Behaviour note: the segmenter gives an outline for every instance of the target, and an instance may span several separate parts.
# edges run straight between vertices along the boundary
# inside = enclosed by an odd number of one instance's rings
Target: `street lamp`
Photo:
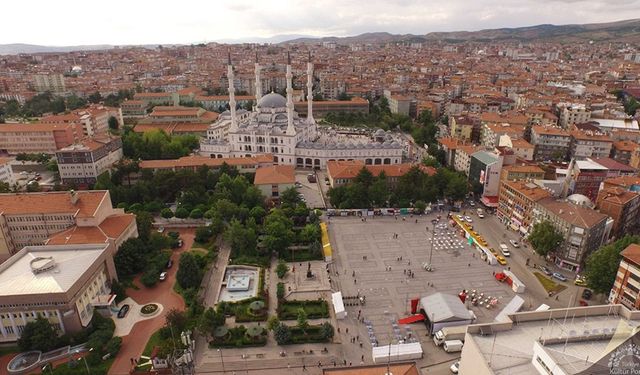
[[[51,363],[48,363],[42,367],[42,368],[43,374],[47,368],[48,369],[49,369],[50,374],[54,375],[53,374],[52,367]]]
[[[433,245],[435,237],[435,226],[436,228],[437,219],[433,219],[431,220],[432,224],[432,229],[431,238],[430,251],[429,260],[428,264],[429,268],[433,268],[431,267],[432,263],[432,259]]]
[[[91,375],[90,369],[87,362],[85,357],[83,356],[81,357],[84,362],[87,372],[87,374]],[[91,352],[95,349],[93,348],[91,348],[87,351]],[[80,351],[78,348],[76,351],[77,354],[81,352]]]
[[[225,373],[225,368],[224,364],[222,351],[221,349],[217,349],[217,350],[220,355],[221,362],[222,366],[223,374]]]

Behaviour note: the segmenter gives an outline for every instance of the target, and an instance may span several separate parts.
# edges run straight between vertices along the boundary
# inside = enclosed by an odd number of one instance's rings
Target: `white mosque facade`
[[[312,105],[312,82],[313,66],[311,62],[307,62],[307,90],[308,116],[301,119],[294,110],[292,95],[292,76],[290,60],[287,66],[286,77],[287,81],[286,98],[274,92],[261,96],[262,90],[260,86],[260,65],[256,62],[255,66],[256,88],[256,105],[253,111],[236,110],[233,68],[230,61],[228,67],[230,110],[224,112],[209,128],[206,137],[200,141],[200,154],[214,158],[245,157],[268,153],[273,154],[275,162],[279,164],[292,165],[303,168],[316,168],[325,169],[329,160],[360,160],[367,164],[376,165],[402,163],[403,147],[388,134],[378,130],[373,139],[341,139],[334,130],[329,132],[320,130],[313,118]]]

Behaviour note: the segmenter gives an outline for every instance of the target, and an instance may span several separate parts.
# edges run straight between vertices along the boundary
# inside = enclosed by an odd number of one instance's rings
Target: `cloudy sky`
[[[13,0],[2,3],[0,43],[25,43],[49,45],[190,43],[225,40],[246,40],[272,37],[278,35],[344,36],[377,31],[420,34],[436,31],[477,30],[488,28],[530,26],[543,23],[558,24],[607,22],[640,17],[640,0],[359,0],[194,0],[178,1],[156,0],[112,0],[108,1],[80,0]]]

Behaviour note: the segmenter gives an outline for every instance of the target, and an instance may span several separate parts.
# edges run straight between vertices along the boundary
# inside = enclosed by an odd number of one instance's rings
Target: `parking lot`
[[[397,320],[410,315],[410,300],[439,292],[456,295],[463,289],[476,291],[497,299],[499,304],[490,308],[468,305],[480,322],[493,321],[496,315],[514,295],[509,286],[495,280],[493,273],[501,269],[496,266],[491,266],[481,260],[477,252],[443,222],[436,229],[436,237],[431,258],[435,272],[424,271],[424,265],[428,263],[431,251],[431,234],[434,228],[430,220],[437,216],[433,214],[428,216],[402,218],[386,217],[369,217],[364,221],[358,217],[331,217],[330,222],[330,233],[334,251],[334,263],[331,268],[332,289],[341,291],[344,296],[366,296],[366,305],[346,306],[348,317],[339,323],[356,331],[357,335],[364,338],[365,353],[371,350],[370,335],[364,324],[357,322],[358,312],[370,323],[375,339],[382,345],[411,337],[421,342],[425,355],[419,363],[421,367],[455,358],[456,354],[448,354],[434,345],[423,323],[396,326]]]
[[[325,205],[319,189],[318,183],[324,183],[324,181],[313,182],[309,182],[307,177],[310,171],[296,171],[295,177],[296,181],[299,185],[297,189],[298,191],[304,198],[308,207],[313,208],[325,208]]]

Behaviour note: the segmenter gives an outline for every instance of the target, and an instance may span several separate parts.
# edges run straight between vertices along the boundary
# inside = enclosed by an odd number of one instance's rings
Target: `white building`
[[[40,74],[34,74],[34,87],[37,92],[42,93],[48,91],[58,94],[66,92],[64,77],[62,74],[48,73],[42,73]]]
[[[214,158],[254,156],[261,154],[270,153],[274,155],[274,162],[308,168],[325,168],[328,160],[361,160],[367,164],[377,165],[386,164],[397,164],[402,162],[403,146],[389,137],[377,142],[367,138],[352,138],[342,136],[335,131],[326,132],[319,129],[313,117],[312,106],[312,85],[313,65],[310,61],[307,65],[307,118],[300,118],[294,110],[291,66],[288,62],[286,76],[287,84],[287,98],[274,92],[261,96],[260,64],[255,64],[256,88],[256,106],[253,111],[236,110],[233,66],[230,61],[228,66],[230,110],[221,114],[216,122],[209,127],[206,138],[200,141],[200,154]]]
[[[60,177],[64,184],[81,185],[92,185],[96,183],[97,177],[103,173],[112,169],[113,164],[122,159],[123,155],[122,142],[118,136],[114,138],[90,139],[86,139],[80,142],[61,149],[56,152]]]
[[[566,129],[570,127],[571,125],[584,123],[589,121],[591,117],[591,111],[587,108],[585,104],[580,104],[560,103],[557,105],[559,112],[560,124],[562,128]]]
[[[15,180],[12,169],[11,162],[15,159],[4,157],[0,157],[0,182],[9,184],[9,186],[13,186],[15,184]]]

